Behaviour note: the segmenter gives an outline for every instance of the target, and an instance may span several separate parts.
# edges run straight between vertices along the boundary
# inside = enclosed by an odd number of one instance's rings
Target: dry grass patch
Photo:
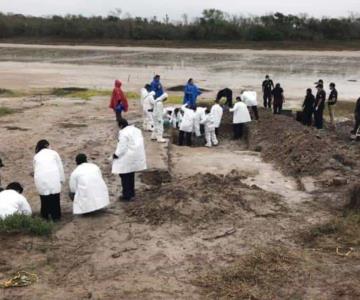
[[[302,255],[295,251],[282,247],[275,247],[273,248],[260,248],[253,252],[242,257],[234,264],[219,270],[212,271],[194,281],[194,284],[201,287],[208,298],[215,299],[280,299],[301,299],[301,291],[303,287],[299,279],[303,277],[305,272],[301,266],[301,262],[303,259]],[[292,288],[290,293],[287,289],[290,284]]]

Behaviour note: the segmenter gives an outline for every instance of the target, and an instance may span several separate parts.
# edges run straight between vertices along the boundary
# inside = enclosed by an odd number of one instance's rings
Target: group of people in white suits
[[[193,106],[185,104],[178,108],[171,108],[170,124],[179,130],[178,144],[181,146],[185,145],[192,146],[192,136],[201,137],[201,125],[204,125],[205,146],[210,147],[218,145],[218,140],[219,130],[223,115],[223,108],[220,104],[221,97],[218,97],[211,109],[205,107]],[[151,139],[162,143],[166,141],[163,136],[164,130],[164,119],[169,117],[168,112],[164,107],[164,103],[169,96],[165,93],[155,99],[155,91],[151,91],[151,87],[148,83],[141,91],[141,103],[143,111],[143,128],[147,131],[152,131]],[[249,110],[251,110],[256,120],[258,120],[257,99],[256,92],[250,91],[242,91],[241,96],[237,98],[237,102],[234,107],[229,107],[230,112],[233,112],[233,123],[234,139],[238,139],[242,138],[244,125],[252,120]]]
[[[62,187],[65,182],[65,175],[62,161],[60,155],[54,150],[50,149],[50,143],[46,140],[40,140],[37,144],[35,150],[35,155],[33,161],[35,186],[40,197],[41,205],[40,213],[41,217],[47,220],[57,221],[61,219],[61,204],[60,202]],[[73,202],[73,215],[81,215],[90,213],[104,209],[110,204],[108,188],[103,178],[102,173],[99,167],[93,163],[89,162],[86,155],[81,153],[77,155],[75,159],[77,166],[70,176],[69,183],[70,197]],[[129,126],[126,120],[120,119],[118,123],[120,129],[119,133],[119,137],[116,149],[112,157],[112,174],[120,175],[123,191],[121,200],[126,201],[132,200],[135,196],[135,172],[141,171],[146,169],[146,165],[145,150],[142,132],[134,126]],[[21,184],[17,182],[13,182],[8,185],[5,190],[0,192],[0,218],[3,219],[15,214],[32,215],[32,210],[26,198],[22,195],[23,191]]]

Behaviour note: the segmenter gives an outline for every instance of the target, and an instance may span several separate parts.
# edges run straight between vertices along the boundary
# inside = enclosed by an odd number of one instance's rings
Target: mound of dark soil
[[[291,118],[284,116],[273,116],[270,112],[261,111],[260,121],[251,127],[252,133],[250,141],[252,148],[261,148],[265,160],[270,161],[275,161],[282,169],[286,173],[294,176],[315,175],[321,174],[325,169],[331,169],[343,171],[356,167],[359,156],[350,146],[349,143],[345,143],[338,138],[336,133],[327,130],[321,131],[305,126]]]
[[[275,215],[286,209],[281,202],[279,196],[254,187],[250,187],[240,182],[245,178],[239,175],[235,171],[225,176],[221,176],[210,174],[199,174],[192,177],[177,180],[143,192],[139,198],[142,199],[128,205],[125,208],[127,215],[135,218],[137,222],[155,225],[160,225],[166,223],[186,224],[191,226],[192,228],[202,224],[210,224],[222,219],[238,220],[247,216],[255,217],[270,216]]]

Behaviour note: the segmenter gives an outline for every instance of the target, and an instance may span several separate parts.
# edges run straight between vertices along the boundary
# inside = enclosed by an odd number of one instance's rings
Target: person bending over
[[[78,215],[85,214],[100,210],[110,205],[108,189],[103,179],[101,170],[97,165],[88,162],[86,154],[78,154],[75,159],[77,166],[75,170],[71,174],[69,183],[70,191],[74,196],[73,201],[73,214]]]

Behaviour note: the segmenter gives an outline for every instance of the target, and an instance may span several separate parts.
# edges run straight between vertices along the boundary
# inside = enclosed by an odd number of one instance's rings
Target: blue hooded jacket
[[[160,81],[161,80],[158,80],[154,79],[151,84],[151,91],[155,92],[155,99],[156,99],[163,95],[164,93],[162,85]]]
[[[192,107],[195,107],[196,105],[197,98],[201,93],[200,89],[194,84],[189,84],[189,83],[185,86],[184,95],[185,93],[184,97],[183,104],[187,104]]]

